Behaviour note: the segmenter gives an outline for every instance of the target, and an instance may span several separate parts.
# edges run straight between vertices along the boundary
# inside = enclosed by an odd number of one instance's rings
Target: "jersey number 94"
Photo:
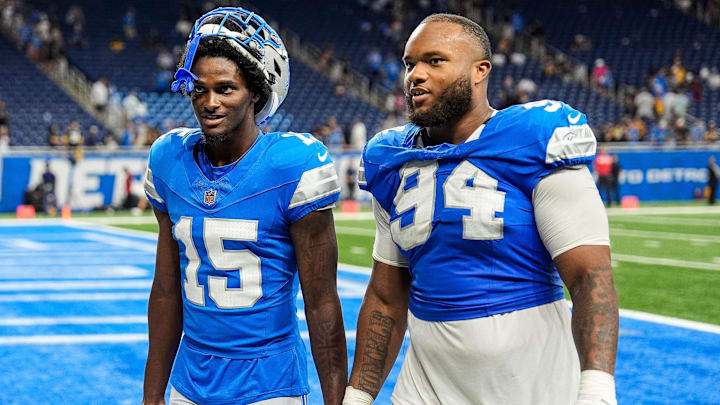
[[[496,240],[503,238],[503,219],[494,217],[496,212],[504,212],[505,192],[498,190],[498,182],[479,168],[465,160],[458,164],[445,181],[442,188],[445,208],[452,208],[470,210],[470,215],[463,215],[463,239],[472,240]],[[432,219],[435,211],[438,161],[414,161],[405,164],[400,170],[401,181],[393,201],[398,218],[391,222],[390,227],[393,240],[400,248],[406,251],[425,243],[430,236]],[[411,224],[402,226],[400,216],[414,208],[413,220]]]

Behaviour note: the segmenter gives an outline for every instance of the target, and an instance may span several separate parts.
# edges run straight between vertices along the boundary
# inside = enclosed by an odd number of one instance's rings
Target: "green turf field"
[[[678,208],[681,213],[662,207],[632,212],[609,212],[615,278],[621,308],[630,309],[720,325],[720,211],[709,211],[701,206]],[[374,237],[374,222],[369,219],[337,219],[336,220],[340,263],[370,267],[372,263],[371,254]],[[122,227],[157,232],[157,224],[121,224]]]

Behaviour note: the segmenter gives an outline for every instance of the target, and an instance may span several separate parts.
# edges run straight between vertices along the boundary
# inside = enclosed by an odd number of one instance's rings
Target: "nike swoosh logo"
[[[569,115],[568,113],[568,122],[571,124],[575,124],[580,120],[581,114],[579,111],[575,117],[571,117],[570,113]]]
[[[322,162],[323,162],[327,159],[328,155],[328,151],[326,150],[322,156],[319,152],[317,155],[318,159]]]

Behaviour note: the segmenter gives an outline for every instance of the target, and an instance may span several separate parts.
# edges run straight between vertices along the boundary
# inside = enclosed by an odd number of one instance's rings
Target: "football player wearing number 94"
[[[618,331],[618,312],[611,268],[607,219],[601,200],[586,165],[592,161],[597,143],[584,115],[562,102],[543,100],[496,111],[488,104],[487,91],[491,52],[487,36],[479,25],[461,16],[440,14],[427,17],[412,33],[404,49],[405,88],[411,124],[378,133],[365,147],[359,178],[360,186],[372,193],[377,226],[373,270],[358,321],[354,364],[343,404],[369,404],[376,397],[395,360],[408,327],[411,341],[391,399],[395,405],[438,404],[450,405],[523,404],[569,405],[576,404],[615,404],[614,368]],[[568,287],[574,305],[572,315],[564,299],[562,282]]]
[[[189,95],[200,129],[178,128],[158,139],[151,148],[144,190],[152,203],[159,226],[155,274],[148,307],[149,345],[144,384],[144,404],[164,404],[169,379],[171,404],[223,404],[304,405],[309,390],[305,349],[298,329],[296,299],[299,284],[302,288],[311,345],[325,404],[340,404],[347,381],[347,360],[345,334],[336,287],[337,245],[331,208],[340,193],[335,169],[325,147],[309,135],[293,133],[264,133],[257,127],[274,113],[287,95],[290,71],[287,51],[277,33],[259,16],[240,8],[218,8],[201,17],[195,25],[172,87]]]

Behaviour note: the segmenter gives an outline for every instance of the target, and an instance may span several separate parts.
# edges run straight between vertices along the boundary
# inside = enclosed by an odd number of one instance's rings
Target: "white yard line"
[[[716,325],[682,319],[659,315],[625,309],[620,309],[620,316],[629,318],[661,324],[674,326],[689,329],[718,334],[720,334],[720,326]]]
[[[620,229],[611,228],[610,231],[611,235],[625,236],[658,239],[681,240],[691,242],[720,243],[720,236],[695,234],[669,232],[653,231],[644,231]]]
[[[69,221],[58,219],[25,219],[8,218],[4,219],[0,219],[0,226],[36,226],[34,227],[42,226],[67,225]]]
[[[70,221],[64,224],[71,228],[106,232],[118,235],[142,238],[152,242],[152,246],[154,246],[158,236],[157,232],[137,230],[111,226],[107,225],[108,224],[94,223],[89,221],[85,222],[83,218],[83,221]],[[119,222],[116,224],[123,224],[126,222]],[[136,217],[128,217],[132,219]]]
[[[150,243],[146,241],[137,241],[126,238],[105,235],[95,232],[85,232],[80,236],[84,239],[99,243],[121,248],[134,249],[149,253],[156,253],[156,248],[155,243]]]
[[[41,293],[35,294],[6,294],[0,295],[0,302],[55,302],[78,301],[147,301],[149,297],[149,292],[141,293],[49,293],[45,294]]]
[[[711,214],[720,214],[720,206],[693,206],[689,207],[640,207],[636,209],[610,208],[606,210],[609,216],[623,216],[646,215],[676,215]]]
[[[611,218],[611,222],[628,223],[642,223],[651,224],[674,225],[687,225],[705,227],[712,227],[717,228],[720,232],[720,221],[708,219],[688,218],[672,218],[659,216],[655,217],[645,216],[635,216],[631,217],[626,217]]]
[[[0,281],[0,291],[6,291],[10,292],[17,291],[27,291],[50,290],[60,291],[65,290],[111,290],[134,289],[149,290],[152,284],[152,280],[125,280],[103,281],[32,281],[10,282]]]
[[[127,334],[83,334],[49,335],[1,336],[0,337],[0,346],[17,345],[41,345],[64,344],[96,344],[119,343],[138,343],[148,341],[147,334],[143,333],[131,333]],[[683,328],[707,333],[720,334],[720,326],[716,325],[641,312],[632,310],[620,309],[620,317]],[[117,323],[145,323],[147,319],[143,316],[134,316],[127,321]],[[356,340],[356,330],[346,330],[345,335],[348,340]],[[309,331],[301,331],[300,335],[303,340],[309,341]],[[111,316],[107,320],[97,323],[114,323]],[[82,319],[78,317],[78,321],[69,323],[83,323]],[[122,319],[131,317],[118,317]],[[4,324],[0,319],[0,325]],[[92,318],[90,323],[94,323]]]
[[[0,318],[0,326],[29,326],[52,325],[80,325],[103,324],[147,324],[147,315],[129,315],[127,316],[92,316],[44,317],[22,317]]]
[[[674,267],[680,267],[696,269],[720,271],[720,264],[701,262],[680,260],[676,259],[660,258],[612,253],[612,260],[616,260],[622,262],[630,262],[644,264],[649,264]]]
[[[348,264],[338,263],[338,270],[341,272],[346,272],[355,274],[370,275],[373,269],[367,267]]]
[[[81,217],[73,220],[72,222],[97,224],[102,225],[127,224],[134,225],[139,225],[156,224],[157,222],[154,216],[111,216],[107,217]],[[335,220],[367,220],[374,219],[374,214],[368,210],[367,212],[349,213],[336,212],[334,215]]]
[[[94,279],[145,278],[150,276],[149,271],[136,266],[124,265],[105,266],[100,264],[96,265],[78,265],[70,263],[64,264],[60,264],[56,263],[52,265],[41,265],[37,264],[29,265],[27,263],[16,265],[5,265],[0,266],[0,280],[56,280],[60,279],[85,280]]]
[[[133,225],[139,225],[156,224],[158,220],[153,216],[110,216],[108,217],[83,217],[73,220],[73,222],[80,223],[88,223],[102,225],[124,224]]]
[[[334,213],[334,219],[339,220],[369,220],[374,219],[374,215],[372,211],[365,211],[367,212],[347,213]]]
[[[337,233],[344,234],[364,236],[375,236],[375,230],[368,229],[364,228],[351,227],[345,226],[337,226],[337,224],[335,228]]]
[[[11,218],[5,219],[0,219],[0,226],[14,226],[19,224],[30,226],[67,225],[68,222],[75,223],[87,223],[104,225],[119,224],[156,224],[156,219],[152,216],[143,216],[117,215],[119,216],[99,217],[76,217],[70,221],[55,219],[34,219],[20,220]],[[636,209],[608,208],[607,212],[609,216],[665,215],[685,214],[689,215],[696,214],[716,214],[720,215],[720,206],[709,207],[701,206],[693,206],[691,207],[640,207]],[[334,213],[335,220],[367,220],[374,219],[374,214],[370,211],[353,213],[346,213],[338,212]]]
[[[32,240],[27,238],[4,238],[3,241],[5,245],[4,247],[5,249],[17,251],[18,250],[24,250],[37,252],[38,251],[46,251],[50,249],[50,245]]]
[[[148,338],[147,334],[132,333],[130,334],[78,334],[56,335],[38,335],[16,336],[0,336],[0,346],[21,345],[41,345],[64,344],[96,344],[119,343],[134,343],[147,342]],[[346,339],[354,340],[356,337],[356,330],[349,330],[345,332]],[[300,331],[301,338],[307,341],[309,340],[309,335],[308,331]]]
[[[720,243],[720,236],[696,234],[653,231],[644,231],[620,229],[612,228],[610,231],[612,235],[639,237],[659,239],[681,240],[691,242]],[[336,226],[336,232],[340,234],[344,234],[364,236],[375,236],[375,231],[370,229],[346,226]]]
[[[60,335],[38,335],[16,336],[0,336],[0,345],[39,345],[62,344],[93,344],[116,343],[129,343],[146,342],[149,336],[145,333],[133,333],[131,334],[82,334]]]

